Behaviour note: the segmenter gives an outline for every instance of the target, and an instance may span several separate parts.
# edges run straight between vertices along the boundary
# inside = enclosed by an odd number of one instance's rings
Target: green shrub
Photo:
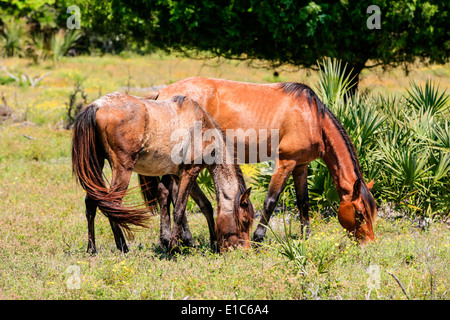
[[[25,35],[26,35],[28,31],[28,27],[25,18],[17,18],[10,16],[2,19],[3,23],[3,28],[0,33],[0,50],[4,55],[9,57],[16,56],[22,54],[25,44],[26,39]]]
[[[80,31],[76,30],[73,30],[66,32],[62,29],[52,35],[50,39],[50,43],[51,55],[55,63],[68,53],[69,49],[80,39],[81,35]]]

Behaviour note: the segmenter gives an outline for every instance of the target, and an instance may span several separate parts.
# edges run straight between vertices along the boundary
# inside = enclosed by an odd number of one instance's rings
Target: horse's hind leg
[[[195,181],[190,192],[192,198],[197,204],[204,215],[207,221],[210,235],[210,241],[211,247],[213,251],[218,251],[217,242],[217,237],[215,231],[215,226],[213,214],[213,210],[212,206],[210,202],[199,186]]]
[[[95,242],[95,228],[94,223],[96,214],[97,206],[97,201],[96,201],[92,199],[87,195],[86,194],[85,201],[86,211],[86,215],[88,226],[88,241],[87,252],[93,254],[97,253]]]
[[[113,176],[111,184],[111,188],[118,191],[125,191],[128,187],[132,172],[132,171],[121,168],[117,170],[113,170]],[[109,218],[110,223],[114,236],[117,249],[118,249],[124,253],[127,253],[129,250],[122,230],[119,224]],[[119,199],[120,201],[123,199]]]
[[[98,205],[97,201],[93,199],[86,195],[85,200],[85,204],[86,210],[85,212],[87,220],[88,226],[88,241],[87,252],[93,254],[97,252],[95,241],[95,227],[94,223],[97,209]],[[100,155],[98,155],[98,162],[100,166],[100,171],[102,171],[104,166],[104,158]]]
[[[121,227],[115,222],[111,220],[109,220],[114,236],[117,249],[118,249],[124,253],[126,253],[129,251],[123,232],[121,229]]]
[[[296,166],[293,171],[292,175],[293,175],[294,184],[296,192],[296,196],[297,206],[299,210],[300,214],[300,218],[302,229],[302,235],[305,230],[305,236],[307,237],[311,234],[310,226],[308,210],[309,210],[309,204],[307,184],[307,174],[308,164],[301,164],[303,165]]]
[[[94,224],[96,213],[97,205],[97,201],[94,200],[87,196],[86,196],[85,200],[86,208],[86,214],[88,225],[88,245],[87,252],[93,254],[97,252],[95,241],[95,228]],[[109,220],[114,235],[117,248],[125,253],[128,252],[128,249],[125,238],[122,231],[120,227],[115,221]]]

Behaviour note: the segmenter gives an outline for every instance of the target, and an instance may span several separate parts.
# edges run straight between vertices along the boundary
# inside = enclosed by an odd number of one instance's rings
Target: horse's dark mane
[[[314,100],[317,108],[318,114],[323,116],[327,108],[320,100],[315,93],[310,87],[306,85],[301,83],[290,82],[280,83],[280,87],[284,93],[294,95],[296,99],[300,98],[303,93],[305,94],[307,99],[310,106],[312,106],[312,101]]]
[[[361,186],[361,197],[364,203],[365,208],[366,206],[366,213],[369,213],[370,219],[373,223],[373,221],[375,217],[377,206],[373,197],[366,185],[364,182]],[[370,208],[370,213],[367,209]]]
[[[328,107],[323,104],[323,103],[312,89],[305,84],[299,83],[285,82],[287,83],[281,83],[280,86],[283,90],[284,93],[294,95],[297,99],[301,97],[304,93],[311,107],[313,99],[317,108],[318,114],[324,116],[326,113],[335,125],[344,141],[346,145],[350,155],[352,162],[354,166],[355,173],[357,177],[362,179],[362,175],[359,162],[357,158],[357,154],[355,148],[348,135],[345,129],[341,123],[329,109]]]
[[[347,133],[345,129],[341,123],[327,107],[326,112],[337,128],[346,145],[348,150],[350,154],[351,159],[354,166],[354,171],[358,179],[362,180],[361,181],[361,197],[363,200],[367,212],[370,207],[370,211],[369,213],[371,222],[374,219],[373,214],[376,210],[376,204],[364,180],[359,162],[357,156],[356,150]]]
[[[355,148],[348,135],[348,134],[345,129],[341,123],[329,109],[327,108],[326,112],[329,117],[337,128],[342,138],[343,138],[348,150],[353,164],[354,165],[354,169],[356,176],[364,181],[363,179],[361,170],[359,162],[357,157],[357,153]]]
[[[246,186],[243,174],[238,164],[234,164],[235,170],[235,171],[239,185],[239,192],[241,196],[246,190]]]
[[[239,212],[240,206],[240,200],[241,196],[245,193],[246,189],[245,181],[243,175],[243,174],[239,166],[240,165],[234,164],[236,176],[239,184],[238,192],[235,198],[234,203],[234,215],[236,223],[241,231],[243,227]],[[254,210],[251,201],[247,202],[249,203],[248,208],[246,208],[247,213],[250,213],[251,217],[250,216],[250,221],[251,225],[254,218]]]

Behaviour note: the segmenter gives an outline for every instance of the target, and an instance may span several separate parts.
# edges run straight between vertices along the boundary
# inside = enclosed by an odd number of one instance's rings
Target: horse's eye
[[[363,216],[363,211],[361,210],[356,210],[356,219],[361,221],[361,219],[362,221],[364,217]]]

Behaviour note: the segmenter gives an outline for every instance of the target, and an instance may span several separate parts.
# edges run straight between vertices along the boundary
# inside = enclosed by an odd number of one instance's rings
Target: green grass
[[[221,255],[210,252],[208,234],[205,220],[196,207],[188,217],[197,246],[171,259],[159,245],[159,216],[152,217],[149,229],[139,231],[131,243],[130,252],[125,255],[116,250],[112,233],[106,218],[99,213],[96,220],[96,233],[99,252],[95,257],[85,253],[87,242],[87,227],[84,215],[84,193],[75,183],[71,173],[70,160],[70,131],[60,130],[47,126],[8,125],[0,127],[0,249],[0,299],[182,299],[188,296],[193,299],[406,299],[405,294],[389,272],[399,279],[411,299],[448,299],[449,281],[448,275],[450,232],[443,223],[432,223],[428,231],[421,231],[412,223],[404,219],[391,221],[378,218],[375,227],[376,241],[360,248],[346,237],[336,218],[322,219],[320,214],[314,213],[311,221],[313,235],[304,243],[306,259],[301,273],[290,260],[279,254],[281,245],[270,231],[263,247],[259,252],[238,249]],[[291,221],[289,236],[290,241],[300,241],[300,223],[294,219],[289,220],[291,212],[286,212],[286,219]],[[286,239],[282,215],[278,214],[272,220],[272,230],[282,239]],[[80,289],[69,289],[75,274],[73,270],[80,270]],[[371,270],[379,270],[379,275],[375,281]],[[135,176],[132,185],[137,183]],[[252,198],[255,203],[261,200]]]
[[[267,68],[252,68],[244,61],[229,61],[221,59],[212,59],[204,61],[166,55],[161,52],[146,56],[141,56],[132,54],[119,56],[106,55],[101,57],[81,56],[69,58],[63,56],[56,66],[48,59],[39,64],[32,64],[30,59],[6,58],[2,60],[1,65],[6,67],[9,72],[15,75],[27,75],[31,77],[38,77],[50,72],[35,88],[23,83],[13,83],[6,73],[0,70],[0,93],[4,93],[8,105],[14,110],[16,118],[40,124],[58,124],[65,120],[66,105],[76,83],[82,83],[90,101],[111,92],[129,90],[129,94],[142,95],[146,92],[143,88],[168,84],[187,77],[198,76],[221,78],[240,81],[262,83],[268,82],[291,81],[301,82],[314,87],[319,77],[317,72],[288,66],[278,68],[279,77],[273,77],[274,70]],[[418,85],[422,85],[429,79],[440,85],[440,89],[450,89],[449,75],[450,71],[450,64],[426,66],[419,64],[412,67],[407,77],[400,67],[384,72],[381,67],[363,71],[360,83],[360,91],[367,92],[389,94],[405,93],[411,80],[415,80]]]

